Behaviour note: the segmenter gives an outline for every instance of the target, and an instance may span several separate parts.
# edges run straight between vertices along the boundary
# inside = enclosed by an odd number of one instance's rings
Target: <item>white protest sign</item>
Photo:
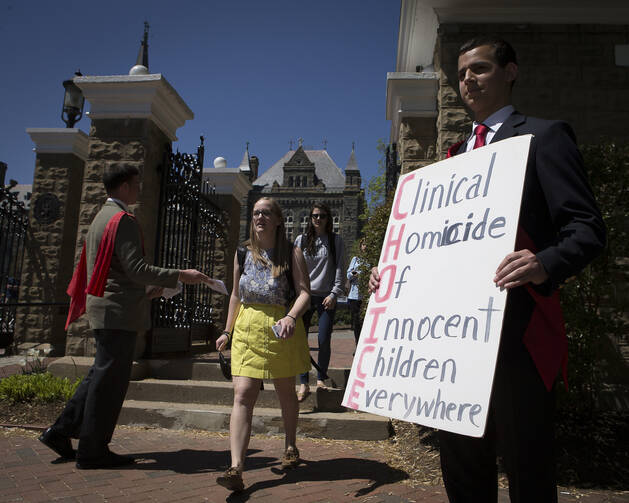
[[[479,438],[484,432],[507,294],[493,283],[496,269],[504,257],[514,250],[522,192],[531,134],[500,141],[400,176],[378,266],[381,279],[379,291],[370,297],[363,327],[342,404],[347,407]]]

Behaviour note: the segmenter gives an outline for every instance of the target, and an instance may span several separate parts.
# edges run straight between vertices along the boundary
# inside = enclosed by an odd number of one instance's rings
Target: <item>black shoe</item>
[[[99,469],[114,468],[131,465],[135,463],[135,459],[133,457],[116,454],[110,451],[107,454],[99,458],[77,459],[76,466],[79,469],[85,470],[90,469]]]
[[[38,438],[41,442],[63,458],[70,459],[75,459],[76,453],[72,446],[70,438],[64,436],[52,430],[52,428],[48,428]]]

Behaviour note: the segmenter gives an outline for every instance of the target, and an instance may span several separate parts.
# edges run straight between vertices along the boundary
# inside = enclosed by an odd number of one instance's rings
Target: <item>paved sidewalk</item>
[[[375,503],[447,502],[443,487],[411,487],[404,473],[385,464],[387,448],[379,442],[340,441],[300,439],[298,443],[304,462],[297,469],[284,473],[278,468],[284,441],[279,437],[254,436],[251,441],[244,478],[247,489],[242,493],[230,493],[216,484],[216,479],[229,463],[229,441],[227,436],[213,433],[118,427],[111,446],[115,452],[134,455],[142,459],[137,464],[123,469],[81,471],[71,462],[57,463],[55,454],[37,440],[38,432],[0,429],[0,501],[5,502],[166,502],[275,502],[297,500],[301,503],[346,502]],[[559,502],[612,503],[629,502],[629,493],[573,491],[568,494],[560,493]],[[499,502],[508,502],[507,492],[501,489]]]

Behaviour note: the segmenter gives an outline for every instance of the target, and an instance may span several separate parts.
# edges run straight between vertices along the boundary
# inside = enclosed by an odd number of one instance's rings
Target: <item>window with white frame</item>
[[[333,231],[334,233],[338,233],[340,228],[340,218],[338,215],[334,215],[333,218]]]
[[[309,215],[307,214],[302,214],[300,225],[301,233],[305,235],[306,231],[308,224]]]
[[[291,211],[288,211],[285,216],[285,222],[286,236],[289,242],[293,242],[294,226],[294,222],[293,215]]]

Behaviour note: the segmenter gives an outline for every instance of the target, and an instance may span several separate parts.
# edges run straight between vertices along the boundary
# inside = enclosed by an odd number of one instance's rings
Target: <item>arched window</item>
[[[308,225],[309,215],[307,214],[302,214],[300,225],[301,233],[305,235],[306,231]]]
[[[338,233],[339,233],[340,225],[340,219],[338,215],[333,215],[333,232]]]
[[[289,242],[293,242],[294,224],[293,215],[291,211],[287,211],[285,217],[285,222],[286,236]]]

